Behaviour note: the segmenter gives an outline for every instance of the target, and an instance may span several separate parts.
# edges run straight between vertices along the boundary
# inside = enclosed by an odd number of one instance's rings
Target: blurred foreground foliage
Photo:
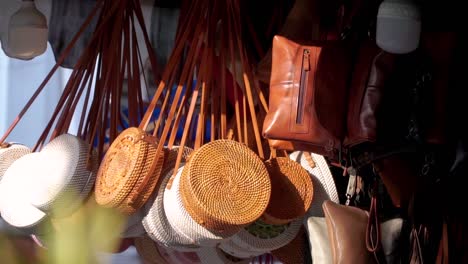
[[[40,227],[40,239],[48,249],[43,249],[31,243],[31,239],[26,236],[7,236],[0,233],[0,264],[96,264],[104,264],[102,258],[100,260],[98,253],[114,253],[119,246],[120,240],[120,235],[124,229],[127,217],[119,213],[114,210],[101,207],[95,203],[94,197],[90,197],[85,204],[72,215],[65,218],[54,219]]]

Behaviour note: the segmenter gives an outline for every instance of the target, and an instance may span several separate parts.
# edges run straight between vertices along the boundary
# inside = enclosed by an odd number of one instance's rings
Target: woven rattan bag
[[[313,184],[311,178],[305,169],[299,164],[287,157],[273,157],[265,162],[272,184],[272,192],[269,204],[262,218],[264,222],[275,225],[281,225],[289,223],[294,220],[303,217],[309,209],[311,205],[313,197]]]
[[[32,198],[31,204],[41,210],[50,214],[55,218],[68,216],[75,212],[89,196],[96,179],[97,167],[98,162],[96,152],[92,151],[91,157],[89,157],[89,150],[90,146],[83,140],[73,135],[67,134],[63,134],[50,141],[40,152],[42,160],[42,170],[36,172],[36,177],[40,179],[40,183],[37,187],[38,190]]]
[[[31,150],[27,147],[23,145],[14,143],[7,143],[3,144],[0,144],[0,181],[6,171],[13,162],[25,155],[31,153]]]
[[[8,169],[5,173],[0,185],[0,210],[2,218],[10,225],[27,233],[39,232],[49,220],[46,213],[38,209],[31,204],[32,197],[37,190],[39,180],[35,175],[38,170],[40,170],[41,158],[39,153],[32,153],[24,156],[15,161]]]
[[[166,213],[167,219],[173,229],[178,233],[189,239],[194,244],[201,247],[213,247],[223,240],[228,239],[231,235],[226,233],[220,234],[213,232],[193,220],[185,208],[182,201],[180,190],[180,185],[181,177],[184,168],[183,167],[178,170],[177,174],[169,181],[173,181],[166,188],[165,194],[163,199],[164,209]]]
[[[195,245],[194,241],[186,236],[176,231],[170,224],[167,218],[164,208],[164,201],[163,203],[166,188],[173,174],[179,148],[175,147],[168,151],[164,166],[161,173],[161,177],[158,189],[155,193],[155,198],[149,206],[150,208],[144,217],[142,223],[149,237],[154,241],[163,246],[175,249],[181,252],[189,252],[196,251],[199,247]],[[188,148],[184,148],[182,155],[182,162],[185,162],[192,150]]]
[[[157,153],[157,148],[158,142],[156,138],[148,134],[141,129],[133,127],[125,130],[114,140],[101,163],[98,173],[95,190],[96,196],[96,202],[102,206],[109,207],[114,207],[123,213],[132,214],[142,207],[149,198],[157,184],[164,161],[164,153]]]
[[[77,210],[89,195],[93,185],[97,169],[97,159],[95,155],[89,159],[89,145],[77,137],[68,134],[64,134],[54,139],[39,152],[28,154],[14,162],[6,172],[1,188],[1,212],[6,221],[17,228],[29,230],[46,220],[48,216],[55,218],[68,216]]]
[[[180,181],[180,191],[183,204],[192,219],[202,226],[215,233],[232,235],[238,232],[244,227],[254,222],[264,213],[271,196],[271,182],[265,166],[262,161],[256,154],[243,144],[230,140],[217,140],[204,145],[192,154],[189,161],[185,166]]]

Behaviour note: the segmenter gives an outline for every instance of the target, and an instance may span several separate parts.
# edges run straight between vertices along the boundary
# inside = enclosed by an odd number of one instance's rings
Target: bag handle
[[[169,129],[174,117],[177,105],[181,95],[184,81],[186,83],[190,76],[192,75],[188,67],[184,67],[178,86],[173,99],[175,103],[171,105],[168,116],[165,120],[166,123],[160,138],[159,139],[159,143],[157,147],[157,155],[163,155],[163,148],[168,135]],[[146,129],[150,118],[156,106],[156,104],[165,86],[164,79],[168,79],[168,75],[172,72],[172,67],[166,69],[163,74],[163,78],[147,111],[140,126],[141,129]],[[181,54],[182,48],[186,41],[181,41],[176,47],[176,49],[168,64],[175,65]],[[193,39],[197,41],[197,48],[189,50],[187,61],[193,61],[201,46],[202,42],[202,38],[198,37]],[[142,181],[142,182],[137,189],[137,193],[143,191],[153,174],[149,173]],[[135,6],[136,15],[140,23],[144,23],[143,18],[142,11],[140,6]],[[155,171],[158,164],[155,161],[151,166],[150,171]],[[161,121],[164,116],[163,113],[164,108],[161,108],[161,113],[157,121]],[[137,202],[138,197],[135,197],[130,203],[131,206]],[[156,134],[158,130],[158,126],[156,126],[153,133]],[[201,23],[196,27],[199,28]],[[185,39],[189,36],[187,34]]]

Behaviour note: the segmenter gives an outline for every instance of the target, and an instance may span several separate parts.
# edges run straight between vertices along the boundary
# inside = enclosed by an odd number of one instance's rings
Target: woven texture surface
[[[305,169],[297,163],[286,157],[278,157],[266,161],[265,164],[271,179],[272,189],[270,202],[262,218],[267,223],[279,225],[288,223],[298,218],[303,217],[310,207],[313,197],[313,184],[311,178]]]
[[[96,153],[93,153],[91,171],[87,168],[89,147],[87,143],[75,136],[67,134],[64,134],[56,138],[46,145],[40,153],[45,163],[44,170],[39,171],[37,175],[43,184],[40,189],[42,190],[39,195],[32,200],[32,204],[38,208],[47,212],[53,211],[54,217],[64,217],[73,213],[88,195],[90,190],[89,187],[90,179],[94,178],[97,168],[96,164],[98,163]]]
[[[155,194],[155,198],[150,207],[147,214],[143,219],[142,223],[149,237],[161,245],[179,250],[185,252],[196,251],[199,246],[195,246],[192,240],[174,230],[168,221],[165,213],[163,201],[166,187],[169,180],[173,174],[177,156],[178,148],[173,148],[167,152],[166,161],[161,173],[161,178],[158,190]],[[183,163],[193,150],[188,148],[184,148],[182,159]]]
[[[193,244],[204,247],[213,247],[223,240],[230,236],[223,236],[214,233],[199,224],[193,220],[183,205],[180,190],[180,185],[181,177],[184,167],[178,169],[178,173],[173,178],[172,186],[166,188],[164,199],[164,209],[166,213],[167,219],[175,231],[183,235],[193,241]]]
[[[43,212],[30,204],[32,196],[36,191],[39,182],[35,174],[41,164],[40,153],[32,153],[24,156],[14,162],[5,173],[0,185],[0,209],[2,218],[8,223],[13,226],[24,230],[25,229],[33,228],[45,220],[48,216]]]
[[[137,251],[140,256],[145,264],[170,264],[172,263],[167,263],[160,253],[157,246],[156,245],[149,237],[145,236],[141,237],[139,237],[134,239],[134,244]]]
[[[289,224],[283,228],[266,227],[264,223],[259,222],[254,224],[254,227],[250,226],[232,237],[232,241],[238,246],[247,250],[257,252],[261,252],[265,253],[282,247],[289,243],[295,238],[299,231],[302,225],[302,219],[297,219]],[[278,233],[279,230],[284,230],[280,233]]]
[[[31,150],[27,147],[23,145],[17,144],[11,144],[4,147],[0,147],[0,180],[1,180],[6,171],[11,165],[13,162],[25,155],[31,153]]]
[[[307,215],[312,216],[323,217],[324,215],[322,205],[325,200],[330,200],[336,203],[339,203],[338,195],[335,183],[329,167],[324,157],[313,153],[311,153],[312,158],[315,163],[315,167],[312,167],[305,157],[304,152],[297,151],[290,154],[290,158],[298,163],[309,172],[310,177],[311,176],[314,186],[314,196],[313,201]]]
[[[183,203],[190,215],[196,222],[217,233],[235,234],[243,227],[257,220],[264,212],[268,204],[271,193],[271,184],[269,176],[264,164],[256,154],[243,144],[228,140],[217,140],[204,145],[193,153],[189,161],[185,167],[180,186]]]
[[[96,180],[96,186],[95,190],[97,203],[106,207],[114,207],[125,213],[129,214],[133,213],[141,207],[149,198],[157,183],[164,160],[164,155],[156,155],[157,146],[156,141],[152,143],[146,140],[146,132],[137,128],[129,128],[124,131],[114,140],[101,163]],[[150,173],[151,179],[141,193],[136,193],[143,180]],[[158,162],[155,171],[150,172],[153,162]],[[130,207],[130,203],[134,198],[138,198],[136,204]]]

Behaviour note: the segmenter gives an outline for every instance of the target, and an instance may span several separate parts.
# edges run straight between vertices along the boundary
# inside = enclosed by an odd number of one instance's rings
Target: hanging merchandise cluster
[[[90,205],[115,213],[114,217],[127,224],[121,228],[114,222],[107,227],[121,242],[120,251],[133,244],[145,263],[308,263],[312,257],[314,263],[399,263],[448,262],[448,242],[459,218],[450,219],[434,193],[444,189],[451,162],[448,152],[449,132],[447,128],[448,88],[454,75],[451,71],[458,41],[454,32],[438,31],[424,18],[431,17],[431,4],[406,1],[295,1],[287,17],[283,17],[286,4],[281,0],[272,1],[271,18],[265,24],[266,34],[254,11],[256,3],[234,0],[182,0],[173,49],[167,59],[159,63],[146,28],[140,0],[99,0],[48,75],[0,140],[0,215],[9,225],[33,237],[40,246],[49,250],[46,237],[50,234],[67,233],[60,223],[75,216]],[[95,27],[78,60],[49,121],[32,149],[6,140],[60,66],[66,62],[80,38],[95,23]],[[21,38],[21,32],[13,26],[8,44]],[[69,131],[73,120],[78,121],[78,132],[72,135]],[[264,53],[263,41],[268,42],[270,50]],[[23,46],[9,47],[9,51],[16,52]]]
[[[145,27],[139,1],[131,0],[110,1],[102,0],[96,6],[43,82],[0,141],[5,141],[92,21],[97,18],[96,28],[78,61],[50,120],[33,149],[14,143],[3,143],[0,152],[1,177],[0,188],[0,214],[8,224],[39,239],[51,232],[57,232],[55,223],[76,213],[90,196],[102,207],[114,209],[129,218],[126,229],[120,232],[121,238],[133,238],[139,252],[145,258],[145,248],[150,247],[159,252],[163,249],[194,253],[199,263],[230,263],[237,259],[247,263],[254,257],[269,253],[288,244],[297,237],[313,198],[313,180],[306,170],[288,157],[277,157],[273,150],[269,160],[265,160],[269,144],[260,137],[259,123],[267,108],[266,98],[254,79],[251,56],[242,39],[241,10],[237,1],[187,1],[183,7],[174,49],[161,78]],[[148,106],[142,99],[149,86],[140,49],[147,49],[154,81],[159,84]],[[80,112],[78,134],[70,135],[68,130],[76,112]],[[145,43],[137,43],[137,28],[143,29]],[[128,115],[122,116],[122,98],[127,99]],[[197,25],[193,31],[184,30],[189,25]],[[84,102],[82,109],[78,109],[80,99]]]

